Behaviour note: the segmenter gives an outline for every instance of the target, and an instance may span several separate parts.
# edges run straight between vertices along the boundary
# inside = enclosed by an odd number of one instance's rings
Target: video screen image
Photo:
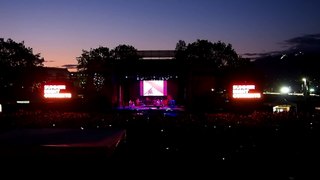
[[[140,95],[143,96],[166,96],[167,94],[167,82],[163,80],[143,80],[145,81],[140,81]]]

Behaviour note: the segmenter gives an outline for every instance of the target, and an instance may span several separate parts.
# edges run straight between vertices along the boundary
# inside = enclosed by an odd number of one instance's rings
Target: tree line
[[[0,90],[1,92],[0,99],[10,100],[32,94],[32,92],[36,91],[38,84],[44,76],[39,76],[38,73],[44,62],[44,58],[40,56],[40,53],[35,54],[32,48],[25,46],[24,42],[16,42],[11,39],[6,39],[0,38]]]
[[[243,58],[233,49],[231,44],[227,44],[220,41],[213,43],[207,40],[199,40],[192,43],[186,44],[184,40],[179,40],[176,45],[175,52],[175,56],[174,60],[178,60],[181,65],[188,64],[196,64],[200,63],[206,64],[210,64],[217,69],[225,67],[239,67],[245,64],[249,63],[249,59]],[[88,51],[89,50],[83,50],[81,56],[77,57],[78,66],[78,70],[84,72],[99,71],[103,67],[113,62],[118,61],[129,63],[135,62],[141,58],[138,54],[138,50],[130,45],[120,45],[115,48],[111,50],[107,47],[101,46],[97,48],[92,48]]]
[[[24,42],[16,42],[11,39],[6,39],[0,38],[0,77],[1,91],[10,94],[21,94],[21,92],[32,92],[39,87],[39,83],[45,80],[42,72],[45,60],[39,53],[34,53],[32,48],[25,46]],[[138,54],[138,51],[134,46],[122,44],[112,49],[102,46],[88,50],[83,50],[80,56],[76,58],[78,71],[86,75],[84,86],[86,90],[100,92],[108,81],[119,81],[117,76],[122,74],[137,66],[137,64],[141,58]],[[220,41],[214,43],[207,40],[198,40],[188,44],[184,40],[180,40],[176,43],[174,62],[177,66],[178,71],[183,71],[195,65],[211,67],[213,71],[221,72],[235,69],[247,65],[250,61],[238,55],[231,45]]]

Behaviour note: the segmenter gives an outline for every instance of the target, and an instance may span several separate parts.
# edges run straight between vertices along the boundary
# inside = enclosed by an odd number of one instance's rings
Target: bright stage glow
[[[288,94],[290,91],[290,87],[287,87],[285,86],[280,88],[280,93],[284,94]]]
[[[167,94],[167,81],[161,80],[143,80],[145,81],[140,81],[140,95],[143,96],[166,96]]]
[[[255,85],[233,85],[233,92],[232,90],[233,96],[231,97],[238,99],[254,99],[261,98],[261,93],[255,92],[251,92],[254,91],[255,91]]]
[[[273,109],[273,113],[288,112],[290,111],[291,105],[277,105],[279,106],[274,106]]]
[[[44,88],[44,97],[47,98],[70,98],[72,97],[71,93],[67,92],[61,93],[61,90],[65,90],[66,89],[66,85],[45,85]]]

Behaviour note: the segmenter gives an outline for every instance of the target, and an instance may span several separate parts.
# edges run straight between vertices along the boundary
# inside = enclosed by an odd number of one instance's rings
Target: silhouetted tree
[[[192,63],[192,64],[197,63],[213,63],[211,62],[216,61],[214,58],[214,56],[213,43],[210,42],[206,40],[197,40],[197,41],[190,44],[189,43],[186,50],[187,54],[186,60]]]
[[[110,51],[108,47],[101,47],[94,49],[90,49],[90,51],[83,50],[83,51],[80,57],[77,57],[78,65],[78,70],[83,73],[87,75],[87,79],[85,83],[85,92],[88,98],[94,102],[101,102],[100,104],[104,106],[108,103],[110,99],[114,98],[116,93],[114,89],[115,84],[117,84],[119,76],[121,72],[126,70],[126,68],[132,68],[129,64],[136,62],[139,58],[137,51],[133,46],[127,45],[120,45]],[[102,101],[100,100],[105,99]]]
[[[82,53],[80,57],[77,57],[78,65],[78,69],[80,72],[93,73],[98,73],[102,71],[107,62],[111,60],[111,54],[108,47],[101,47],[94,49],[91,48],[90,51],[82,50]]]
[[[40,54],[33,54],[33,49],[25,46],[23,40],[20,44],[16,42],[11,39],[7,39],[7,41],[6,41],[2,38],[0,38],[0,59],[1,67],[5,67],[14,68],[18,67],[21,68],[25,68],[39,66],[43,66],[44,59],[40,57]]]
[[[186,58],[186,52],[187,46],[185,42],[186,41],[181,40],[180,39],[176,45],[175,52],[175,59],[179,61],[184,61]]]
[[[197,41],[187,45],[184,41],[180,40],[176,45],[175,54],[175,59],[180,61],[189,63],[194,64],[211,64],[215,68],[231,67],[235,67],[239,66],[243,64],[247,61],[239,56],[233,48],[231,44],[226,44],[220,41],[213,43],[207,40],[198,40]]]
[[[133,46],[127,45],[120,45],[111,50],[111,55],[114,60],[126,61],[127,62],[129,61],[133,62],[139,59],[140,58],[137,52],[137,48],[136,50]]]
[[[218,65],[218,67],[227,66],[235,67],[236,66],[239,64],[239,57],[238,55],[232,47],[231,43],[226,45],[226,44],[220,41],[217,41],[219,42],[213,44],[213,57]]]
[[[110,64],[112,60],[111,54],[109,48],[100,46],[100,47],[94,49],[92,48],[88,51],[83,49],[81,56],[77,57],[78,64],[78,68],[79,72],[80,72],[86,76],[86,79],[84,79],[84,92],[87,102],[88,108],[91,109],[100,110],[108,106],[108,101],[110,94],[107,86],[110,79],[108,75],[108,71]]]
[[[78,64],[78,68],[79,72],[81,72],[87,75],[87,79],[85,83],[86,85],[87,90],[91,92],[91,91],[96,90],[98,91],[103,87],[105,79],[105,72],[108,62],[110,62],[112,58],[108,47],[101,47],[94,49],[91,48],[90,51],[83,50],[81,56],[77,58]]]
[[[6,98],[10,98],[9,96],[15,97],[19,95],[22,96],[31,91],[34,84],[40,81],[41,77],[38,73],[39,67],[43,66],[44,59],[40,57],[40,54],[33,54],[33,49],[24,45],[24,42],[17,43],[11,39],[4,40],[3,38],[0,38],[0,82],[1,88],[0,86],[2,92],[6,92]]]
[[[213,105],[208,103],[203,103],[205,99],[209,102],[214,102],[220,100],[216,98],[213,98],[213,92],[207,90],[213,87],[216,89],[226,89],[230,80],[230,77],[235,77],[243,74],[239,70],[249,66],[251,60],[240,57],[232,47],[232,45],[220,41],[213,43],[207,40],[199,40],[188,44],[181,40],[176,44],[175,53],[175,59],[178,64],[184,66],[181,70],[179,69],[184,76],[185,81],[183,83],[186,88],[187,100],[187,106],[195,109],[201,107],[205,104],[212,109]],[[223,96],[220,93],[217,97]]]

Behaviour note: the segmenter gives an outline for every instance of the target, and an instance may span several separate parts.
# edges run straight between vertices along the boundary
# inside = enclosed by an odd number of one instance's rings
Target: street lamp
[[[310,92],[315,92],[315,89],[314,88],[310,88]]]
[[[303,84],[303,93],[304,95],[308,95],[309,91],[309,88],[307,83],[307,79],[306,78],[302,78]]]

